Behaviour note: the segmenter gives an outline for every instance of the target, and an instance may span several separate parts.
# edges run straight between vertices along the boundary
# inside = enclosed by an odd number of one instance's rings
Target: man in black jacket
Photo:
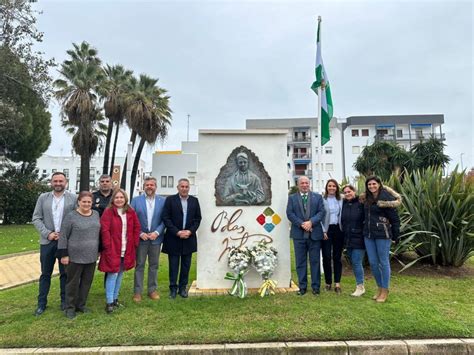
[[[197,252],[197,243],[196,232],[199,227],[201,220],[201,213],[198,199],[189,195],[189,180],[183,178],[178,181],[178,194],[167,197],[164,207],[162,219],[166,227],[166,231],[162,248],[162,252],[168,254],[169,263],[170,299],[176,298],[178,291],[180,296],[184,298],[188,297],[187,289],[188,279],[192,258],[192,253]],[[177,284],[178,272],[179,270],[179,282]]]

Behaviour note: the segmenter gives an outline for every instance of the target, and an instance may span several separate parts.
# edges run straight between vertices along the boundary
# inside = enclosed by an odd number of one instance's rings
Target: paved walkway
[[[381,354],[385,355],[398,354],[474,354],[474,339],[455,339],[393,340],[365,341],[340,341],[318,342],[291,342],[257,343],[215,344],[193,345],[138,346],[119,346],[76,348],[38,348],[0,349],[1,354],[23,354],[27,353],[56,354],[60,353],[67,354],[96,354],[119,355],[160,354],[172,355],[177,354],[204,354],[208,355],[221,354],[265,354],[269,355],[274,354],[332,354]]]
[[[0,259],[0,291],[3,290],[21,285],[37,281],[40,277],[41,271],[39,252],[29,253],[15,254],[10,256],[6,256]],[[59,273],[57,262],[56,264],[53,275],[58,275]]]

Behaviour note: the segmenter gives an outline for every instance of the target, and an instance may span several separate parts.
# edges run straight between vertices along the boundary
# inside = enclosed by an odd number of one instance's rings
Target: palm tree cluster
[[[354,168],[363,176],[376,175],[380,176],[384,180],[388,180],[393,173],[398,176],[403,174],[406,171],[411,172],[418,169],[423,170],[429,167],[439,168],[444,168],[450,159],[444,152],[445,143],[433,137],[416,144],[408,151],[393,142],[383,141],[377,141],[370,145],[365,147],[363,151],[354,164]]]
[[[163,140],[167,135],[171,120],[171,110],[169,106],[170,97],[166,95],[167,91],[157,85],[158,80],[142,74],[137,77],[133,75],[133,71],[126,69],[121,65],[103,65],[98,56],[98,52],[85,41],[80,44],[73,44],[73,49],[67,51],[69,58],[62,63],[59,72],[61,77],[54,82],[55,88],[55,96],[61,104],[62,124],[72,136],[73,149],[81,158],[80,190],[89,190],[89,170],[91,158],[103,144],[103,138],[105,138],[103,173],[112,175],[119,132],[121,126],[126,123],[132,132],[130,140],[135,148],[135,142],[140,138],[133,163],[130,195],[133,196],[133,188],[136,178],[139,161],[145,144],[153,144],[158,140]],[[125,161],[121,182],[121,186],[125,188],[126,170],[126,164],[132,163]]]

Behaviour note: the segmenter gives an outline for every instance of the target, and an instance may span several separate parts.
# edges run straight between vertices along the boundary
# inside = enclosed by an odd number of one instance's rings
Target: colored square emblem
[[[263,226],[263,227],[267,232],[271,232],[275,227],[277,225],[281,222],[281,218],[278,214],[274,212],[272,208],[268,207],[256,218],[256,219],[259,224]]]

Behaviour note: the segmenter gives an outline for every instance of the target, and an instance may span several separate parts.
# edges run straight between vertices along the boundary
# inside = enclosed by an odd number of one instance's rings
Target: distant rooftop
[[[351,116],[347,117],[347,126],[356,125],[379,124],[444,124],[444,114],[418,114],[416,115],[382,115],[360,116]]]

